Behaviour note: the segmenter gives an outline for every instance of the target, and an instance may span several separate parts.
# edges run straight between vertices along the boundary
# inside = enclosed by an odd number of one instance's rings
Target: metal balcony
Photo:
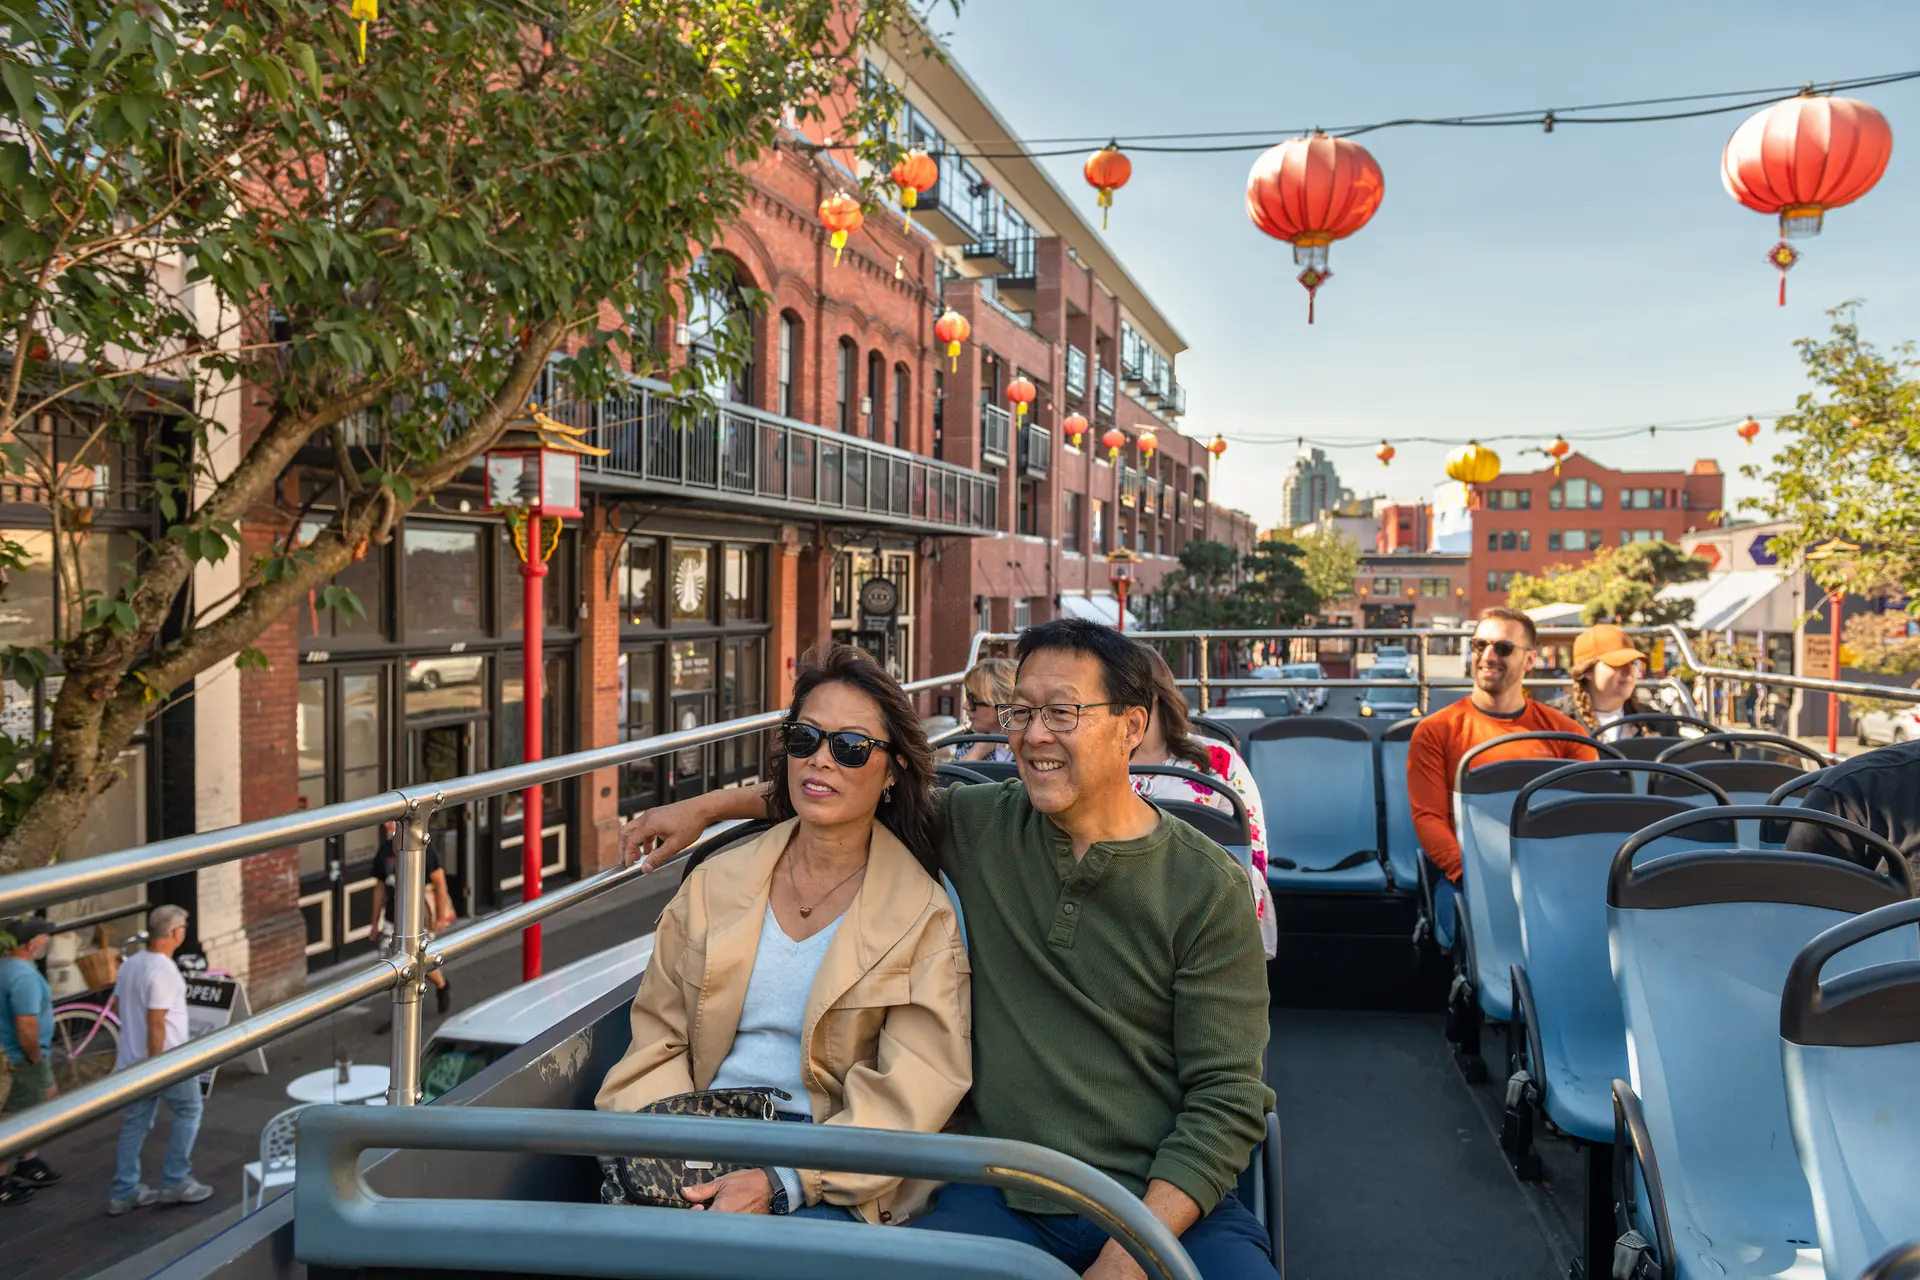
[[[918,196],[912,220],[930,232],[937,241],[946,246],[967,246],[979,238],[979,230],[972,225],[972,196],[958,170],[958,163],[953,156],[938,156],[939,177],[934,187]]]
[[[1164,519],[1175,515],[1175,489],[1170,483],[1162,483],[1161,488],[1159,509]]]
[[[1143,516],[1151,516],[1156,513],[1159,494],[1159,486],[1149,478],[1144,478],[1140,487],[1139,508]]]
[[[1136,507],[1140,486],[1140,474],[1133,468],[1123,465],[1119,468],[1118,485],[1118,500],[1122,508]]]
[[[1066,350],[1065,367],[1065,392],[1071,399],[1083,400],[1087,391],[1088,363],[1087,354],[1069,343]]]
[[[982,466],[1005,466],[1009,460],[1011,443],[1011,415],[1005,408],[984,403],[981,407],[981,424],[980,453]]]
[[[1110,424],[1114,418],[1116,398],[1116,386],[1113,374],[1107,370],[1099,369],[1096,376],[1096,394],[1095,399],[1096,419],[1103,424]]]
[[[1170,377],[1166,388],[1160,395],[1161,410],[1167,417],[1178,417],[1185,414],[1187,407],[1187,396],[1185,387]]]
[[[1053,434],[1050,428],[1028,423],[1021,428],[1021,472],[1027,477],[1043,481],[1049,475]]]
[[[1035,277],[1036,241],[1030,234],[1025,236],[984,238],[964,246],[960,268],[961,275],[971,277],[1001,277],[999,288],[1003,296],[1010,287],[1017,292],[1022,288],[1030,290]]]
[[[664,383],[634,378],[597,402],[555,400],[546,411],[564,423],[593,429],[592,441],[611,452],[604,458],[583,458],[582,482],[596,489],[687,498],[787,516],[807,515],[918,529],[933,527],[956,533],[993,533],[998,509],[998,477],[728,402],[704,411],[675,395]]]

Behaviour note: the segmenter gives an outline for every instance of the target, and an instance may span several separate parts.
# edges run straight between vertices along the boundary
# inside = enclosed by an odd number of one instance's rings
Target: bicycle
[[[120,1024],[113,991],[109,989],[79,993],[56,1001],[53,1016],[53,1035],[50,1050],[54,1081],[62,1093],[105,1077],[113,1070],[119,1056]],[[146,939],[144,932],[130,938],[119,947],[123,960]]]

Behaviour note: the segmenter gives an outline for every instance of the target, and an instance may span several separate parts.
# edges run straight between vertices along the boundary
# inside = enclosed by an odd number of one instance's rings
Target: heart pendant
[[[811,916],[812,907],[803,906],[798,908],[800,914],[802,918],[807,918]]]

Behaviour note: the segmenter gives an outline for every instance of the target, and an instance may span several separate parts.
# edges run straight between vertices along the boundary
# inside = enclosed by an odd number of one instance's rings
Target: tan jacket
[[[897,838],[876,822],[866,876],[819,965],[801,1031],[814,1122],[934,1133],[945,1125],[971,1085],[970,970],[954,912],[943,886],[931,879]],[[632,1006],[632,1046],[608,1074],[594,1102],[599,1111],[632,1112],[668,1096],[708,1088],[733,1043],[769,900],[771,877],[799,821],[781,822],[760,839],[713,857],[690,874],[660,919],[653,954]],[[806,1200],[854,1207],[869,1223],[900,1222],[924,1206],[931,1185],[884,1177],[800,1170]]]

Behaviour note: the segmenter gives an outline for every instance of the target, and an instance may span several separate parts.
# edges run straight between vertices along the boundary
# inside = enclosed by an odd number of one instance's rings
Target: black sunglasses
[[[1490,648],[1500,659],[1510,657],[1520,646],[1508,640],[1488,640],[1475,637],[1470,642],[1470,647],[1473,654],[1478,655]]]
[[[864,768],[876,747],[891,752],[893,744],[849,730],[831,732],[803,723],[791,723],[783,727],[783,746],[787,755],[799,759],[808,759],[817,753],[823,740],[827,743],[833,759],[841,765],[851,769]]]

